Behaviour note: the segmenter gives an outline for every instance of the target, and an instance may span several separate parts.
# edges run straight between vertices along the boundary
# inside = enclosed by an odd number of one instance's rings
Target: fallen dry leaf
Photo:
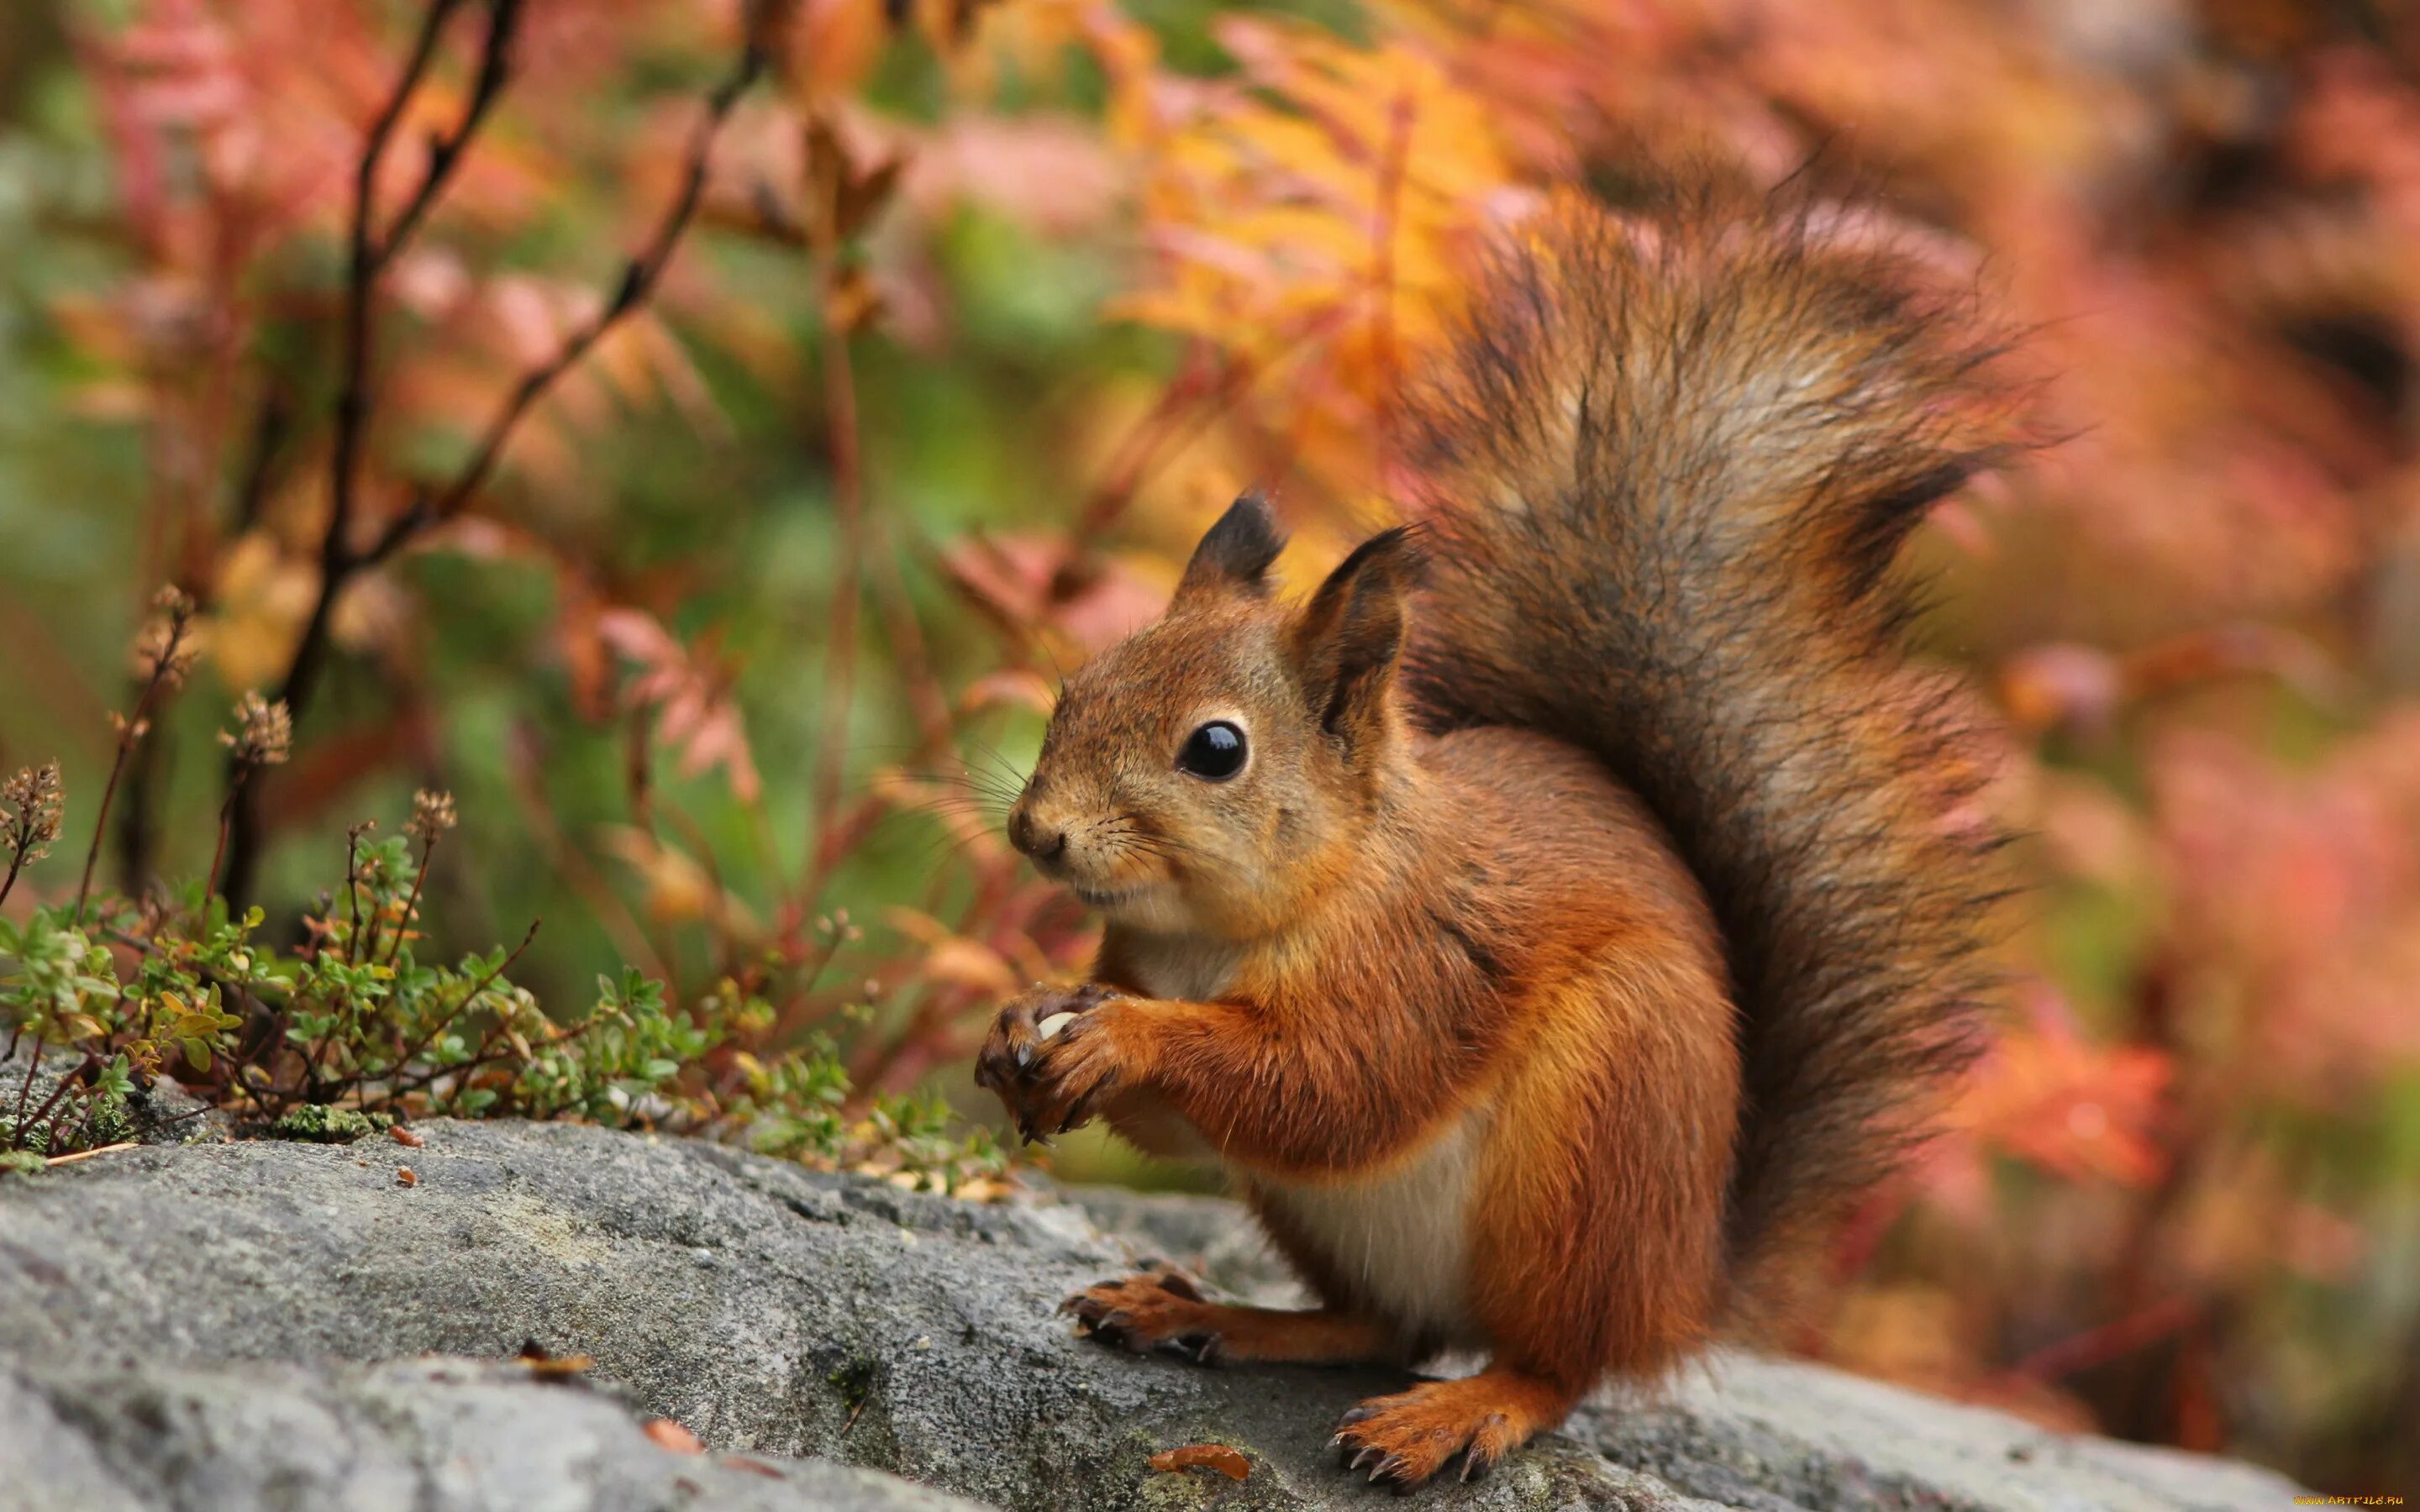
[[[1250,1461],[1242,1452],[1231,1446],[1218,1443],[1202,1443],[1172,1448],[1153,1455],[1148,1462],[1153,1470],[1163,1472],[1176,1472],[1190,1468],[1208,1468],[1234,1480],[1244,1480],[1249,1473]]]
[[[514,1361],[527,1367],[533,1376],[544,1380],[565,1379],[583,1373],[593,1366],[593,1358],[583,1354],[555,1355],[535,1337],[525,1340]]]
[[[669,1418],[658,1417],[647,1420],[643,1426],[643,1430],[649,1439],[664,1449],[677,1454],[693,1455],[703,1453],[703,1443],[692,1432],[677,1422]]]

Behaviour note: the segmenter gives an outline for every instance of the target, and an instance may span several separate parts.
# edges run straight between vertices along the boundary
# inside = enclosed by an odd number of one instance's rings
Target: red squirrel
[[[1485,1368],[1369,1401],[1346,1415],[1335,1441],[1351,1466],[1402,1486],[1491,1466],[1608,1380],[1652,1382],[1703,1344],[1773,1315],[1844,1210],[1899,1165],[1927,1106],[1978,1041],[1994,835],[1972,815],[1985,766],[1953,690],[1905,662],[1896,549],[1930,507],[2010,451],[1992,344],[1885,249],[1819,236],[1809,212],[1704,193],[1631,216],[1559,198],[1489,269],[1453,357],[1410,399],[1411,522],[1364,541],[1298,606],[1281,600],[1269,574],[1284,542],[1269,506],[1248,494],[1202,537],[1164,615],[1069,676],[1008,827],[1012,843],[1107,920],[1090,983],[1033,989],[1002,1007],[976,1065],[1030,1138],[1099,1119],[1146,1150],[1215,1158],[1320,1304],[1299,1312],[1220,1304],[1170,1272],[1094,1286],[1067,1304],[1096,1339],[1224,1361],[1415,1362],[1450,1349],[1485,1351]]]

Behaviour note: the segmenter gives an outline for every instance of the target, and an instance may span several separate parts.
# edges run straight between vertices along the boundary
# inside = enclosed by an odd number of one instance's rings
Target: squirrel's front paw
[[[1233,1311],[1209,1303],[1190,1278],[1171,1269],[1163,1268],[1118,1281],[1101,1283],[1066,1299],[1059,1310],[1075,1316],[1084,1335],[1141,1353],[1164,1346],[1204,1365],[1218,1362],[1221,1353],[1220,1321]]]
[[[1091,1118],[1094,1104],[1120,1078],[1120,1067],[1111,1037],[1102,1030],[1102,1008],[1120,995],[1098,982],[1071,987],[1037,986],[1003,1004],[975,1065],[976,1083],[998,1093],[1026,1140],[1067,1132]]]

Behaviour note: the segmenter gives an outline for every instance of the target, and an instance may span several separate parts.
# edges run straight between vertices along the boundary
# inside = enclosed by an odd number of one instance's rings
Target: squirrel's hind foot
[[[1557,1426],[1568,1412],[1575,1397],[1559,1386],[1513,1370],[1493,1367],[1468,1379],[1423,1382],[1408,1391],[1368,1400],[1345,1414],[1331,1443],[1346,1470],[1367,1473],[1372,1483],[1386,1481],[1406,1490],[1429,1481],[1459,1458],[1461,1480],[1474,1479],[1537,1433]]]

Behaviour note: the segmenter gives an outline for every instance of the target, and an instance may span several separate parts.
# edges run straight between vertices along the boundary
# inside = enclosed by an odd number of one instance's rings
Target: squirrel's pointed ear
[[[1239,588],[1257,595],[1268,592],[1267,571],[1285,545],[1285,537],[1264,496],[1257,487],[1241,495],[1203,536],[1188,563],[1176,593],[1179,598],[1222,588]]]
[[[1419,552],[1408,527],[1396,527],[1372,537],[1349,555],[1321,585],[1291,628],[1290,643],[1296,672],[1323,730],[1356,748],[1385,728],[1394,673],[1405,633],[1408,595],[1419,570]]]

